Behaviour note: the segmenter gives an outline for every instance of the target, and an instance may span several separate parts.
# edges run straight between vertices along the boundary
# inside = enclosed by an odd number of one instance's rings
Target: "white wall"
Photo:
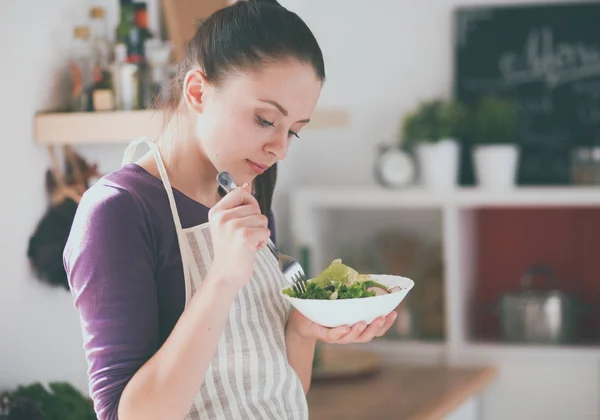
[[[36,282],[29,272],[25,255],[28,239],[45,208],[43,189],[43,173],[49,162],[45,151],[32,141],[32,121],[36,111],[54,108],[60,104],[61,77],[72,31],[70,24],[83,20],[91,3],[74,0],[39,0],[33,1],[2,0],[0,4],[0,93],[0,126],[4,131],[2,143],[4,150],[0,174],[5,181],[3,205],[0,216],[2,230],[0,267],[0,389],[36,380],[68,380],[85,391],[87,386],[78,320],[69,294],[62,290],[50,289]],[[372,164],[375,143],[396,135],[400,116],[422,98],[450,95],[452,79],[451,30],[451,11],[456,4],[492,3],[492,0],[373,0],[368,2],[351,0],[282,0],[284,4],[304,18],[315,32],[325,53],[328,79],[321,101],[322,105],[343,105],[351,112],[352,121],[349,129],[330,131],[305,131],[292,147],[290,158],[283,164],[276,204],[280,237],[285,243],[287,238],[286,196],[289,189],[308,184],[373,184]],[[495,413],[488,418],[502,418],[502,407],[515,403],[505,399],[512,383],[519,383],[518,372],[511,370],[504,376],[509,382],[501,382],[487,394],[487,401]],[[121,146],[92,146],[79,149],[89,158],[100,161],[102,171],[114,170],[120,163]],[[556,379],[566,387],[579,389],[585,395],[572,402],[580,404],[595,396],[588,394],[594,379],[587,376],[578,383],[577,367]],[[97,0],[96,4],[108,6],[113,23],[116,16],[116,0]],[[519,411],[518,403],[507,418],[519,418],[530,411]],[[544,382],[529,390],[543,400]],[[151,11],[154,28],[157,20],[155,7]]]
[[[50,2],[40,0],[36,2],[4,1],[0,3],[0,40],[1,68],[0,125],[3,131],[3,148],[0,173],[4,188],[0,218],[2,237],[0,266],[0,389],[34,381],[69,380],[83,390],[86,388],[85,366],[78,323],[69,294],[63,290],[49,289],[35,281],[29,271],[26,258],[28,240],[45,208],[43,181],[48,161],[46,152],[32,141],[33,116],[36,110],[58,106],[60,101],[55,94],[60,88],[62,78],[60,74],[72,30],[63,23],[83,16],[84,9],[73,0],[54,0]]]

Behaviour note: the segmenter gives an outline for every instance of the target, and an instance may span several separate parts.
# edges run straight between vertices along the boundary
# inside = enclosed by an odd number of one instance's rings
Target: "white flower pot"
[[[416,153],[420,174],[420,179],[423,186],[430,189],[450,189],[456,187],[458,180],[459,147],[457,141],[450,139],[446,139],[433,143],[422,142],[416,145]]]
[[[513,188],[516,184],[519,153],[518,147],[513,144],[508,144],[504,145],[480,145],[474,147],[473,152],[477,184],[484,188],[496,190]]]

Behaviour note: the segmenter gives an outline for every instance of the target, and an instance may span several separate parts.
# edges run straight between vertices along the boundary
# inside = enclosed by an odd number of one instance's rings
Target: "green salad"
[[[352,299],[370,297],[383,293],[392,293],[386,286],[371,279],[368,275],[360,274],[355,270],[348,266],[343,264],[341,259],[336,259],[324,270],[316,277],[308,281],[305,292],[297,292],[290,287],[281,291],[285,294],[291,297],[303,299],[319,299],[323,300]]]

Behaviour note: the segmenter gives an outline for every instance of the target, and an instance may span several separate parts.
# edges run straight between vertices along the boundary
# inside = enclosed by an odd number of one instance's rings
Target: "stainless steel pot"
[[[528,269],[521,278],[521,289],[512,293],[508,293],[502,296],[499,303],[499,310],[503,336],[506,341],[513,342],[522,342],[542,344],[561,344],[573,342],[578,336],[579,315],[583,309],[580,302],[572,296],[568,295],[557,288],[558,283],[553,271],[545,265],[537,265]],[[532,278],[539,275],[545,279],[547,287],[542,290],[535,290],[531,288]]]

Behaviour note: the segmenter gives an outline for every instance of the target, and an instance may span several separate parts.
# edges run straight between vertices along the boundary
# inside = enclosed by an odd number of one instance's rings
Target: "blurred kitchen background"
[[[600,419],[600,282],[594,277],[600,273],[600,58],[600,2],[473,0],[326,0],[280,0],[281,4],[299,14],[313,30],[325,54],[327,81],[311,126],[293,143],[288,158],[281,164],[275,203],[278,240],[283,251],[298,257],[312,275],[338,257],[361,272],[398,274],[413,278],[416,286],[397,310],[400,315],[388,335],[367,345],[318,348],[310,400],[313,419]],[[146,108],[170,76],[196,21],[229,2],[225,0],[149,0],[145,3],[113,0],[3,0],[0,4],[1,97],[0,124],[4,131],[1,173],[6,188],[1,220],[3,236],[0,290],[0,395],[14,399],[15,394],[44,401],[71,401],[68,419],[90,418],[75,411],[74,395],[87,396],[87,379],[78,318],[63,280],[61,248],[77,205],[69,198],[80,193],[102,175],[119,167],[126,142],[138,136],[151,135],[162,120]],[[7,415],[8,400],[0,399],[0,419]],[[63,383],[50,392],[33,384]]]

